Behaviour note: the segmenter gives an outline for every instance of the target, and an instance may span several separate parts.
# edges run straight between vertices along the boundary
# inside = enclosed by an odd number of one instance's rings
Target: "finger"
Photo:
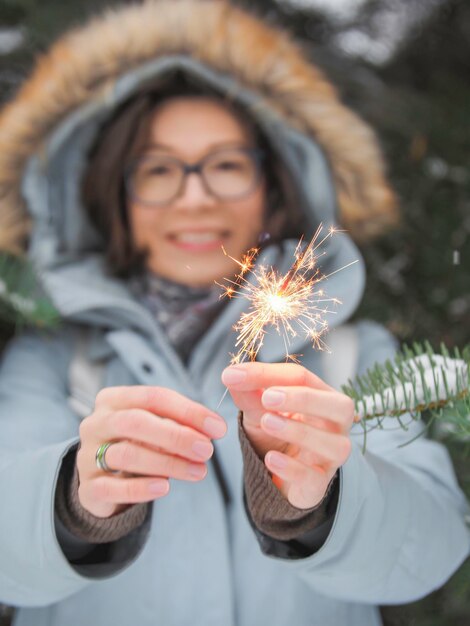
[[[212,444],[208,438],[196,432],[193,428],[182,425],[170,419],[162,418],[142,409],[130,409],[132,410],[114,411],[103,420],[100,441],[116,441],[127,439],[156,448],[160,450],[199,462],[208,460],[212,456],[214,449]]]
[[[168,494],[170,486],[167,478],[126,478],[103,476],[95,479],[91,481],[87,481],[79,487],[79,491],[83,493],[83,496],[99,502],[118,504],[131,504],[151,501],[164,496]]]
[[[290,458],[294,458],[299,461],[308,466],[314,466],[323,467],[322,463],[324,463],[324,458],[314,452],[303,447],[297,446],[290,444],[288,450],[283,450]],[[276,447],[275,449],[280,452]]]
[[[203,479],[207,473],[207,466],[203,463],[196,463],[174,456],[160,453],[128,441],[122,441],[113,444],[106,450],[106,463],[111,470],[117,470],[145,476],[160,476],[184,480],[194,481]]]
[[[261,428],[270,435],[279,438],[280,440],[298,445],[300,449],[305,449],[315,453],[322,459],[322,466],[327,467],[338,467],[346,461],[351,451],[351,444],[350,440],[347,436],[324,431],[299,421],[282,417],[278,415],[264,414],[261,420]]]
[[[212,438],[219,438],[225,435],[227,428],[225,422],[220,416],[203,405],[192,400],[173,390],[164,387],[140,385],[128,386],[108,387],[101,390],[96,397],[96,404],[100,407],[119,410],[139,408],[163,417],[166,417],[205,433]]]
[[[302,366],[294,363],[268,364],[270,363],[252,362],[254,363],[246,363],[228,367],[222,372],[222,381],[227,387],[236,389],[238,391],[247,391],[279,385],[290,385],[306,386],[327,391],[334,391],[334,389],[326,384],[323,380]]]
[[[260,414],[265,412],[261,399],[262,395],[262,390],[248,391],[240,391],[229,388],[229,392],[236,406],[246,414],[253,413]]]
[[[281,489],[286,495],[290,503],[298,508],[310,508],[318,505],[324,497],[329,484],[335,472],[334,470],[327,471],[320,467],[312,466],[308,466],[297,460],[276,451],[269,451],[265,458],[265,463],[268,469],[273,475],[281,480]]]
[[[264,461],[269,471],[279,476],[289,482],[294,482],[298,483],[305,482],[310,482],[318,484],[320,489],[325,488],[328,484],[331,471],[329,472],[319,465],[307,465],[300,461],[278,451],[271,451],[266,454]]]
[[[290,387],[271,387],[264,391],[261,400],[265,409],[293,413],[301,413],[306,416],[319,417],[333,422],[345,433],[349,432],[354,418],[354,401],[343,393],[327,391],[304,387],[292,386]]]

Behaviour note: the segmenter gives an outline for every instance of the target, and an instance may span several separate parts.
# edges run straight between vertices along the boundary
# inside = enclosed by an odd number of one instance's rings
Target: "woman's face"
[[[189,286],[210,286],[216,280],[234,275],[238,267],[228,254],[238,260],[251,247],[255,246],[263,226],[265,207],[266,185],[263,175],[248,195],[238,199],[220,199],[206,190],[200,175],[195,172],[188,174],[179,196],[160,206],[149,206],[134,198],[128,201],[129,220],[133,239],[139,248],[147,247],[150,252],[147,265],[150,270],[163,277]],[[148,142],[142,154],[143,162],[152,162],[153,157],[174,157],[191,165],[225,147],[254,147],[248,132],[234,114],[221,103],[208,97],[175,97],[164,102],[156,110],[152,119]],[[220,163],[217,167],[219,172],[231,164]],[[167,172],[165,168],[156,172]]]

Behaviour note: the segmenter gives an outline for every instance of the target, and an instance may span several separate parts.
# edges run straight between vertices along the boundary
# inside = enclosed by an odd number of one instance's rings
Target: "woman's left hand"
[[[292,505],[301,509],[313,508],[322,500],[329,484],[339,467],[344,464],[351,452],[349,433],[354,419],[354,402],[348,396],[335,390],[314,374],[302,366],[290,363],[272,364],[254,362],[231,366],[225,369],[222,375],[222,382],[227,386],[236,405],[243,413],[243,428],[252,445],[273,476],[273,482]]]

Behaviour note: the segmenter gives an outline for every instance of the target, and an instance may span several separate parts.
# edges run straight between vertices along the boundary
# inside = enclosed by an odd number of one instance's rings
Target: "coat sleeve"
[[[68,387],[67,374],[73,336],[71,329],[65,326],[58,331],[43,333],[28,331],[12,339],[3,352],[0,368],[0,556],[0,601],[18,606],[41,606],[56,602],[86,587],[91,582],[70,565],[59,546],[54,525],[54,497],[61,461],[78,441],[79,418],[68,405]]]
[[[355,425],[351,431],[352,451],[347,461],[340,469],[340,495],[334,522],[326,542],[316,553],[303,559],[289,560],[268,556],[282,562],[283,567],[294,569],[300,578],[317,591],[341,600],[374,604],[399,604],[411,602],[424,596],[443,585],[468,556],[470,549],[470,533],[465,521],[469,506],[457,482],[448,452],[443,445],[422,437],[400,448],[423,430],[422,422],[413,420],[407,431],[397,428],[394,418],[389,418],[390,427],[384,430],[376,429],[368,434],[366,450],[362,450],[363,439],[360,425]],[[381,362],[393,356],[397,344],[385,328],[373,322],[365,321],[357,324],[361,348],[357,373],[363,373],[376,361]]]

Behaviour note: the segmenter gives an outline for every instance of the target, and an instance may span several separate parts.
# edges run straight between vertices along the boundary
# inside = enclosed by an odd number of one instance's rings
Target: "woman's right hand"
[[[104,388],[96,396],[94,412],[83,420],[80,426],[80,437],[81,443],[76,460],[79,477],[79,499],[82,506],[95,516],[103,518],[109,517],[136,503],[146,502],[162,497],[169,492],[169,477],[193,482],[203,479],[207,473],[206,461],[213,455],[213,446],[210,439],[222,437],[226,431],[226,424],[220,416],[207,408],[170,389],[156,386],[120,386]],[[95,457],[98,447],[107,441],[113,444],[106,450],[106,463],[111,470],[120,470],[121,474],[111,474],[97,468]]]

